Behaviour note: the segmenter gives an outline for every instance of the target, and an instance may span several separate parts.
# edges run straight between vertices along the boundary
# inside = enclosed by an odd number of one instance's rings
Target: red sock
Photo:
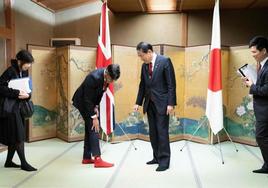
[[[112,163],[110,163],[102,160],[100,156],[96,156],[95,158],[94,167],[97,168],[107,168],[112,167],[115,165]]]
[[[93,164],[94,162],[94,160],[92,159],[83,159],[82,162],[82,164]]]

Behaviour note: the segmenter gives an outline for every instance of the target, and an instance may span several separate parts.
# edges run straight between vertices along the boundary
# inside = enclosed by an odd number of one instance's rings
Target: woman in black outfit
[[[25,134],[24,128],[25,126],[25,119],[21,116],[19,108],[19,100],[30,99],[30,94],[26,93],[25,91],[13,89],[8,87],[8,82],[13,79],[25,77],[28,77],[28,70],[31,66],[34,60],[30,52],[26,50],[22,50],[17,53],[16,58],[11,60],[11,66],[7,68],[5,72],[1,75],[0,80],[0,108],[3,108],[3,100],[7,97],[16,100],[16,102],[11,113],[9,115],[0,117],[0,143],[8,146],[7,158],[4,166],[7,168],[20,168],[26,171],[36,171],[37,169],[28,164],[25,158],[24,146]],[[12,161],[15,151],[16,151],[21,161],[21,165],[17,165]]]

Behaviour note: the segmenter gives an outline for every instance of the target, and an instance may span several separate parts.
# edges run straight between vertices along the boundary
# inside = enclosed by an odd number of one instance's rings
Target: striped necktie
[[[257,72],[258,73],[259,73],[261,69],[261,65],[260,62],[257,62],[256,68]]]
[[[150,79],[152,76],[152,71],[153,73],[152,67],[152,63],[150,61],[149,66],[149,73]]]

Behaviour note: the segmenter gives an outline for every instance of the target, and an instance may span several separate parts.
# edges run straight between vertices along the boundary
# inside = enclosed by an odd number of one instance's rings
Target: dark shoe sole
[[[18,165],[12,162],[13,163],[7,163],[3,166],[6,168],[21,168],[21,165]]]
[[[153,160],[146,162],[147,165],[158,164],[158,162],[154,160]]]
[[[167,170],[169,167],[162,167],[160,166],[156,168],[156,172],[157,170],[158,172]]]
[[[254,170],[251,172],[255,173],[264,174],[268,174],[268,170],[264,169],[257,169],[259,170]]]

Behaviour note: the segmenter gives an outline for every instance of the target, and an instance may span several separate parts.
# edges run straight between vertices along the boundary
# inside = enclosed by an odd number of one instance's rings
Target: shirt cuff
[[[96,113],[95,115],[91,116],[92,120],[93,119],[97,117]]]

